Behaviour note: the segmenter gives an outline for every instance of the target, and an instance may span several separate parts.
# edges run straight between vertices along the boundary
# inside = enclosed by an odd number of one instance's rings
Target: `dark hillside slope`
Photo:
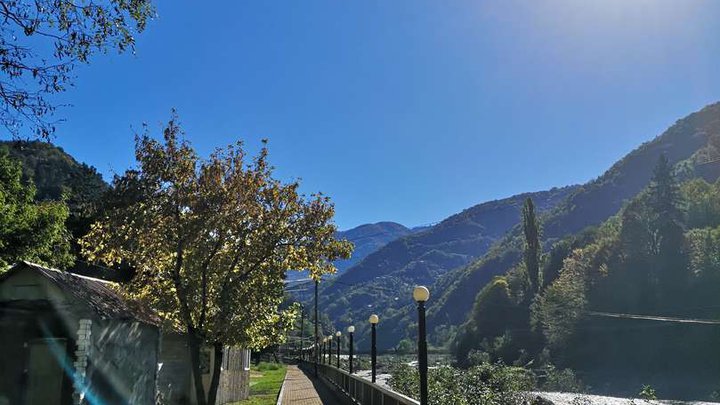
[[[337,236],[340,239],[345,239],[354,243],[354,250],[351,258],[347,260],[339,260],[334,263],[338,271],[338,274],[342,274],[348,269],[361,261],[370,254],[376,251],[387,244],[399,238],[413,233],[414,231],[400,224],[393,222],[380,222],[372,224],[364,224],[348,230],[339,232]]]
[[[520,208],[524,200],[529,197],[536,200],[539,211],[549,211],[573,191],[573,186],[534,193],[526,193],[503,199],[480,204],[465,210],[444,220],[431,228],[422,232],[401,238],[390,243],[381,249],[368,256],[356,266],[350,269],[338,280],[343,283],[350,284],[362,283],[382,276],[400,271],[409,266],[418,264],[419,259],[423,261],[424,267],[437,267],[442,268],[444,264],[466,261],[481,255],[513,226],[518,223]],[[326,292],[344,289],[339,284],[330,288]],[[433,251],[438,252],[436,256],[428,257]]]
[[[37,190],[36,199],[41,200],[60,200],[64,196],[70,210],[70,216],[67,226],[75,236],[80,236],[85,232],[96,204],[109,187],[95,168],[79,162],[61,148],[46,142],[36,141],[0,141],[0,147],[6,148],[11,156],[21,162],[24,180],[34,182]]]
[[[374,310],[384,319],[391,317],[411,300],[410,293],[414,284],[429,284],[451,269],[464,266],[485,253],[500,238],[519,222],[522,202],[528,197],[534,198],[540,211],[550,211],[573,191],[575,187],[564,187],[541,192],[523,194],[500,200],[480,204],[448,218],[427,230],[398,239],[369,255],[361,262],[336,279],[322,286],[320,305],[333,321],[339,324],[356,320],[363,320]]]
[[[587,226],[599,224],[619,211],[624,202],[637,194],[648,184],[659,156],[664,153],[672,164],[688,159],[694,155],[699,156],[708,142],[709,136],[720,134],[720,104],[713,104],[679,121],[657,138],[640,146],[615,164],[600,177],[575,190],[569,197],[552,212],[543,218],[543,234],[546,246],[554,240],[578,232]],[[449,325],[457,325],[465,321],[477,294],[492,277],[503,273],[520,258],[520,244],[510,234],[504,243],[485,257],[464,268],[455,270],[436,282],[432,289],[438,298],[429,303],[428,319],[429,327],[444,330]],[[717,174],[704,170],[702,176],[712,178]]]
[[[419,231],[415,229],[410,229],[398,223],[386,221],[372,224],[364,224],[345,231],[340,231],[336,233],[336,238],[343,240],[348,240],[354,244],[354,249],[351,258],[346,260],[340,260],[333,262],[338,271],[332,277],[336,277],[341,275],[349,268],[362,261],[365,257],[386,245],[390,242],[407,235],[417,232]],[[291,281],[304,280],[308,278],[308,273],[305,271],[287,271],[287,279]]]

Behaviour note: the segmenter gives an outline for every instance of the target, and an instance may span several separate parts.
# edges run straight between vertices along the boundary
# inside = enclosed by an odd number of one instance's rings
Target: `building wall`
[[[177,333],[160,334],[159,329],[130,319],[102,319],[84,303],[67,294],[47,279],[29,271],[21,271],[0,282],[0,331],[0,405],[22,403],[29,385],[25,370],[29,356],[28,345],[37,340],[58,341],[64,345],[55,354],[65,373],[58,404],[65,405],[93,402],[107,404],[152,404],[159,403],[185,405],[195,404],[191,364],[185,336]],[[249,392],[249,356],[243,356],[244,350],[227,348],[223,361],[217,402],[221,404],[247,399]],[[203,374],[203,384],[208,390],[214,359],[210,347],[205,352],[207,374]]]
[[[92,323],[90,338],[91,343],[87,358],[89,363],[87,367],[87,378],[90,388],[90,393],[96,393],[101,401],[97,403],[128,404],[155,404],[159,341],[160,337],[158,328],[135,321],[125,320],[97,320]],[[78,343],[82,336],[79,334]]]
[[[52,351],[65,376],[59,403],[64,405],[90,403],[92,398],[99,399],[94,403],[113,404],[155,404],[155,384],[159,338],[158,328],[146,325],[133,320],[102,320],[86,304],[65,293],[53,283],[31,271],[21,271],[0,282],[0,324],[4,333],[0,334],[0,355],[9,360],[8,364],[2,364],[0,378],[8,384],[0,383],[0,405],[5,397],[12,404],[26,399],[30,385],[28,375],[33,373],[24,371],[30,357],[28,346],[41,340],[62,342],[64,346]]]
[[[175,333],[166,333],[162,335],[160,354],[158,369],[157,383],[158,395],[162,404],[168,404],[187,405],[192,404],[192,396],[193,389],[191,385],[191,376],[192,372],[190,358],[185,336]]]
[[[37,391],[32,381],[34,375],[46,373],[52,368],[63,374],[60,390],[46,386],[46,390],[60,391],[52,395],[58,404],[72,405],[73,384],[72,376],[62,370],[71,369],[76,350],[75,337],[79,317],[90,316],[90,312],[67,297],[51,282],[28,271],[22,271],[4,280],[0,285],[0,360],[0,405],[33,402],[31,391]],[[32,347],[46,341],[49,347],[53,347],[52,356],[45,359],[43,369],[35,369],[39,364],[31,365]]]
[[[190,356],[185,336],[177,333],[163,334],[160,353],[160,363],[158,377],[158,392],[163,398],[166,404],[197,404],[196,400]],[[221,371],[217,400],[218,404],[223,404],[235,402],[249,398],[249,368],[250,360],[249,351],[236,348],[226,348]],[[215,360],[212,349],[208,347],[201,354],[202,368],[204,372],[202,378],[206,393],[210,386],[211,374]]]

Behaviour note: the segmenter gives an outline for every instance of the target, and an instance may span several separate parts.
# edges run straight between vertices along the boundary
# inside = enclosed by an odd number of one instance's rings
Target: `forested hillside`
[[[671,164],[682,162],[679,168],[681,176],[688,177],[698,176],[713,180],[717,174],[716,168],[709,166],[696,167],[692,162],[706,160],[710,153],[706,147],[710,135],[720,134],[720,104],[714,104],[679,121],[661,135],[630,153],[614,165],[600,177],[578,188],[552,212],[541,216],[543,225],[542,234],[543,245],[547,249],[560,238],[580,231],[589,225],[597,225],[618,212],[624,202],[638,194],[650,182],[655,164],[661,155],[666,156]],[[475,295],[495,276],[503,273],[520,259],[522,245],[518,238],[521,232],[518,226],[503,241],[485,256],[467,267],[448,274],[433,285],[436,300],[429,304],[429,328],[443,330],[450,325],[456,325],[464,321],[473,304]],[[685,161],[693,156],[694,161]]]
[[[390,320],[392,316],[402,312],[411,300],[410,294],[400,295],[401,291],[410,291],[414,284],[423,283],[428,284],[449,270],[463,266],[484,253],[500,238],[520,220],[520,207],[525,198],[532,197],[536,200],[541,211],[551,210],[573,191],[574,187],[564,187],[536,193],[528,193],[478,205],[450,217],[430,228],[394,241],[366,257],[362,262],[346,271],[343,275],[323,286],[320,296],[322,309],[340,324],[356,320],[363,320],[377,308],[383,308],[378,312],[384,320]],[[395,345],[404,332],[381,337],[385,345]],[[390,322],[382,324],[384,328],[392,327]],[[356,322],[361,329],[365,322]]]
[[[615,214],[650,183],[654,168],[661,155],[666,157],[681,179],[701,178],[712,181],[718,176],[718,166],[696,164],[715,157],[713,146],[708,144],[713,135],[720,134],[720,104],[714,104],[678,121],[660,136],[642,145],[612,166],[606,173],[582,186],[557,189],[542,193],[525,194],[508,199],[478,205],[446,220],[427,231],[396,240],[368,257],[337,280],[324,287],[321,294],[321,307],[339,326],[352,322],[364,327],[366,316],[377,311],[383,320],[383,332],[378,344],[385,349],[397,345],[400,340],[412,336],[415,317],[412,301],[402,292],[410,290],[413,284],[428,284],[433,298],[428,302],[428,324],[431,342],[436,345],[446,345],[467,318],[478,294],[493,278],[515,267],[523,257],[522,228],[519,224],[521,204],[528,196],[534,201],[541,226],[540,243],[547,256],[543,263],[543,271],[553,273],[572,249],[586,237],[582,231],[589,226],[599,225]]]
[[[108,185],[94,168],[84,163],[80,163],[62,149],[47,142],[37,141],[0,141],[0,147],[7,149],[10,157],[19,161],[21,165],[24,182],[32,181],[36,188],[35,198],[40,201],[50,200],[58,201],[64,198],[70,211],[70,215],[68,219],[68,229],[77,237],[82,235],[86,232],[98,203],[103,193],[109,189]]]
[[[418,229],[410,229],[398,223],[385,221],[372,224],[364,224],[348,230],[337,232],[336,237],[341,240],[347,240],[353,243],[354,250],[350,259],[333,262],[337,270],[335,276],[341,275],[349,268],[363,260],[365,257],[381,248],[390,242],[403,236],[411,234],[418,231]],[[307,272],[289,271],[287,275],[288,280],[297,280],[307,278]]]
[[[393,222],[377,222],[379,223],[361,225],[346,231],[338,232],[337,238],[352,241],[355,247],[352,257],[347,260],[342,260],[334,262],[339,274],[342,274],[346,270],[358,263],[370,254],[376,251],[390,242],[414,232],[414,231],[400,224]]]
[[[461,328],[453,344],[453,349],[459,362],[465,364],[478,352],[509,362],[548,361],[574,370],[599,392],[628,393],[642,384],[663,387],[663,397],[692,398],[710,398],[716,389],[720,371],[716,358],[720,353],[711,343],[720,339],[720,326],[712,323],[720,316],[720,250],[720,186],[698,178],[682,182],[682,167],[672,168],[664,156],[658,160],[652,182],[617,214],[601,225],[555,244],[550,253],[541,257],[542,266],[533,267],[525,260],[504,275],[496,278],[478,295],[471,316]],[[541,287],[533,289],[531,281],[533,273],[544,279]],[[525,258],[531,244],[525,237]],[[720,153],[720,149],[712,148],[713,153]]]
[[[562,224],[563,207],[544,221],[535,217],[525,218],[512,247],[518,258],[504,275],[493,278],[476,297],[470,316],[460,328],[452,343],[452,349],[459,364],[470,365],[477,356],[513,364],[552,364],[573,369],[596,392],[632,395],[634,390],[645,384],[663,388],[658,394],[670,398],[717,398],[720,367],[715,359],[720,353],[711,343],[720,340],[720,326],[716,323],[720,313],[720,250],[720,184],[717,180],[720,169],[720,109],[715,104],[682,121],[662,137],[637,151],[642,154],[680,134],[678,128],[684,129],[689,140],[701,135],[705,140],[696,151],[685,158],[678,154],[670,162],[665,152],[676,151],[681,139],[675,138],[674,148],[663,148],[651,168],[649,182],[615,214],[598,226],[587,227],[554,243],[545,254],[533,249],[542,239],[527,230],[543,223],[551,225]],[[621,165],[617,165],[609,173],[615,178],[624,171]],[[626,164],[633,159],[632,154],[621,162]]]

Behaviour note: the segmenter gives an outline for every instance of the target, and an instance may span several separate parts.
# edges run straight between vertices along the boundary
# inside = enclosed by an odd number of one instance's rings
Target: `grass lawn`
[[[251,366],[250,377],[250,398],[246,400],[234,403],[233,405],[275,405],[277,400],[277,396],[281,388],[286,372],[286,366],[281,364],[267,363],[262,362],[257,366]]]

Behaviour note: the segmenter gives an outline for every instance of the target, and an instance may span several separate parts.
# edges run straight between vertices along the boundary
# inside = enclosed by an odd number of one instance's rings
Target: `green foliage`
[[[404,339],[400,340],[395,348],[395,352],[399,354],[406,354],[414,352],[416,347],[415,342],[410,339]]]
[[[552,392],[563,392],[582,393],[587,391],[587,387],[580,381],[573,370],[569,369],[559,369],[550,363],[544,369],[545,377],[542,386],[542,390]]]
[[[521,404],[524,398],[522,392],[532,389],[535,385],[535,376],[525,369],[514,367],[509,367],[499,364],[483,364],[466,370],[443,366],[435,368],[429,370],[428,378],[429,404],[436,405],[454,404],[463,405],[498,405]],[[417,369],[406,365],[399,365],[392,372],[389,384],[395,390],[411,397],[418,398],[419,394],[419,377]]]
[[[720,130],[720,102],[680,120],[660,136],[636,149],[619,161],[601,176],[590,182],[576,188],[552,210],[539,216],[542,226],[542,245],[547,248],[557,241],[582,231],[589,226],[598,226],[618,213],[626,202],[646,188],[653,177],[653,171],[661,155],[665,154],[671,164],[682,161],[686,164],[704,160],[699,155],[715,158],[718,154],[718,149],[708,144],[708,139],[717,141]],[[475,297],[494,276],[503,274],[516,265],[521,259],[517,240],[522,236],[522,228],[514,227],[495,247],[468,266],[449,271],[430,288],[438,299],[428,309],[430,324],[437,328],[444,324],[460,324],[469,318]],[[543,269],[543,277],[548,276],[543,282],[546,287],[551,279],[560,273],[557,264]],[[715,180],[718,170],[708,167],[694,174]],[[533,200],[540,205],[540,198],[534,196]],[[615,226],[621,221],[617,218],[612,220]],[[557,263],[565,259],[561,257],[555,257]]]
[[[102,201],[102,197],[109,189],[108,185],[94,168],[78,162],[60,148],[46,142],[36,141],[10,141],[0,142],[1,146],[6,148],[10,156],[21,163],[23,181],[32,182],[36,188],[35,201],[63,201],[67,204],[69,211],[69,216],[66,224],[73,237],[78,238],[84,236],[89,230],[90,224],[95,220]]]
[[[472,349],[467,355],[467,363],[471,366],[479,366],[479,365],[491,363],[491,358],[490,354],[484,351],[480,350]]]
[[[682,199],[685,203],[686,221],[686,226],[691,229],[694,228],[720,225],[720,195],[716,187],[701,179],[694,179],[681,185],[681,191]]]
[[[560,277],[546,289],[533,306],[533,324],[540,327],[551,346],[562,346],[572,334],[575,326],[583,316],[588,303],[587,294],[587,288],[591,262],[588,258],[596,253],[598,247],[594,245],[587,248],[576,250],[570,257],[566,259]]]
[[[460,329],[452,345],[452,351],[459,364],[466,365],[469,358],[468,353],[474,349],[478,349],[478,342],[495,342],[495,339],[503,335],[507,329],[517,309],[517,304],[512,300],[507,279],[503,277],[496,277],[491,283],[486,286],[478,296],[472,314],[472,318],[464,325]],[[498,347],[493,347],[492,352],[498,352],[502,344],[498,343]]]
[[[261,363],[257,366],[251,367],[250,380],[250,395],[248,399],[234,403],[232,405],[272,405],[276,404],[278,394],[282,386],[286,372],[286,366],[281,364],[273,363]]]
[[[36,188],[31,184],[23,184],[21,179],[22,173],[20,162],[15,161],[10,158],[6,150],[0,149],[0,270],[20,260],[26,260],[57,267],[64,268],[72,264],[73,259],[69,251],[70,246],[69,241],[70,237],[65,227],[65,221],[68,216],[68,207],[62,202],[35,202]]]
[[[525,247],[523,257],[526,271],[529,279],[531,292],[534,294],[538,291],[540,284],[540,257],[541,253],[539,225],[535,213],[533,199],[529,198],[525,202],[522,211],[522,224],[525,243]]]
[[[441,314],[431,313],[440,297],[439,292],[455,282],[457,278],[443,278],[443,275],[454,269],[462,268],[488,251],[509,230],[520,223],[521,208],[524,200],[530,197],[536,201],[535,212],[548,212],[573,191],[575,187],[564,187],[536,193],[527,193],[496,201],[480,204],[448,218],[433,227],[392,241],[340,276],[337,283],[324,283],[322,287],[320,307],[325,309],[331,318],[339,324],[339,320],[366,320],[371,313],[376,312],[382,318],[383,328],[394,332],[382,337],[378,344],[381,349],[391,349],[402,339],[409,336],[409,326],[415,318],[406,307],[412,304],[411,292],[414,285],[419,284],[429,285],[439,279],[446,285],[442,288],[432,287],[433,298],[428,309],[428,322],[432,325],[434,316],[448,316],[453,318],[452,326],[456,326],[463,322],[478,290],[477,283],[467,283],[472,288],[463,299],[463,308],[457,308],[450,304],[452,309]],[[431,342],[441,345],[447,342],[449,326],[437,330],[438,336],[432,331]],[[503,263],[493,274],[487,273],[488,281],[495,275],[501,274],[508,268]],[[368,346],[359,332],[359,345]]]
[[[114,265],[125,262],[137,269],[137,274],[126,291],[156,309],[167,323],[186,331],[198,402],[214,404],[219,383],[220,362],[215,362],[207,397],[201,381],[200,352],[202,343],[211,345],[218,351],[227,344],[259,349],[280,342],[296,317],[296,306],[280,310],[284,295],[284,281],[287,270],[307,269],[314,280],[334,271],[332,260],[349,257],[352,247],[349,243],[335,240],[334,207],[329,198],[319,194],[310,196],[300,195],[298,182],[284,183],[274,178],[273,168],[268,161],[268,150],[264,145],[257,156],[248,158],[241,142],[217,150],[206,159],[201,159],[185,139],[175,116],[163,130],[163,140],[159,141],[146,134],[136,138],[137,170],[127,170],[124,176],[116,178],[108,209],[80,243],[90,260]]]
[[[720,370],[707,359],[698,348],[718,338],[718,333],[710,329],[673,327],[659,331],[647,323],[608,319],[591,315],[589,311],[705,318],[716,318],[720,300],[716,292],[720,289],[720,227],[717,222],[720,184],[712,185],[698,179],[678,185],[667,159],[660,156],[650,186],[626,204],[619,214],[598,227],[556,243],[540,264],[549,281],[532,302],[529,321],[524,320],[522,311],[502,313],[496,305],[511,302],[517,309],[524,308],[523,295],[528,285],[516,275],[525,273],[525,264],[511,268],[505,277],[495,279],[479,293],[468,321],[457,333],[453,348],[458,365],[470,366],[469,353],[480,350],[494,359],[501,358],[507,362],[545,364],[562,364],[563,370],[549,365],[542,389],[554,390],[585,391],[584,387],[567,367],[581,371],[594,383],[627,387],[636,381],[628,376],[651,375],[657,380],[669,366],[672,370],[713,370],[716,376]],[[519,333],[527,327],[541,331],[544,350],[532,336]],[[610,379],[600,371],[606,369],[625,376]],[[681,351],[676,348],[678,340],[685,342]]]
[[[638,395],[641,399],[648,400],[657,400],[657,394],[655,389],[649,385],[643,385],[643,386],[641,390],[638,394]]]
[[[264,362],[260,362],[255,368],[259,371],[277,370],[282,368],[284,367],[280,364],[276,363]]]

